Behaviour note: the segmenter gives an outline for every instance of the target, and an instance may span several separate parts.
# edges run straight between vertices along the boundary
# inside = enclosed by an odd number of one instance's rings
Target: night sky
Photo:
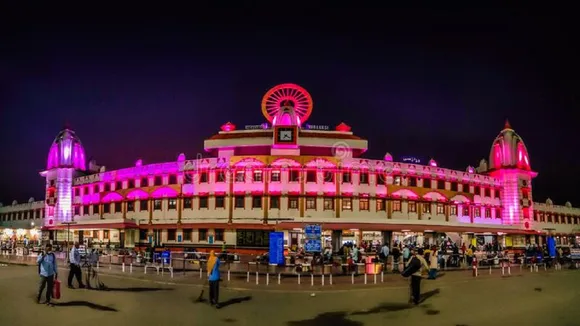
[[[44,169],[50,144],[66,122],[78,133],[88,156],[111,169],[133,166],[138,157],[146,163],[173,161],[181,151],[190,159],[203,152],[203,140],[216,133],[224,122],[230,121],[239,126],[264,123],[260,108],[261,97],[269,88],[289,81],[305,87],[314,98],[314,109],[308,123],[334,126],[343,121],[352,126],[354,133],[370,141],[366,157],[380,159],[387,153],[437,159],[440,166],[462,170],[488,157],[491,143],[503,127],[506,117],[523,138],[529,150],[532,168],[540,173],[533,183],[534,201],[544,201],[549,196],[559,205],[568,200],[580,207],[578,163],[579,125],[575,114],[579,106],[579,49],[573,10],[558,12],[487,9],[446,11],[422,9],[332,9],[289,2],[284,7],[220,9],[202,7],[163,9],[155,8],[157,15],[146,14],[143,8],[101,10],[84,8],[81,14],[55,8],[6,9],[0,39],[0,112],[2,148],[0,201],[6,204],[44,197],[44,181],[37,173]]]

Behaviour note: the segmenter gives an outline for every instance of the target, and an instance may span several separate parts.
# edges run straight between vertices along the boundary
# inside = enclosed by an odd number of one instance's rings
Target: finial
[[[69,120],[65,120],[64,127],[64,129],[71,129],[70,126],[69,122],[67,121]]]
[[[510,124],[508,119],[506,119],[504,127],[504,131],[506,129],[512,129],[511,125]]]

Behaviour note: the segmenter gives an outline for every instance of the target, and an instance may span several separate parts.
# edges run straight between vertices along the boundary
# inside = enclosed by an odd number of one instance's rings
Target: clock
[[[297,143],[296,139],[297,133],[296,127],[276,127],[275,130],[274,139],[276,144],[285,144],[290,145],[295,144]]]

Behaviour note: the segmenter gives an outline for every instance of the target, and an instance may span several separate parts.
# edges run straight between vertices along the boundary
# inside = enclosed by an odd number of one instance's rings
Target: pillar
[[[264,177],[264,190],[262,199],[263,215],[263,222],[264,224],[268,224],[269,212],[269,184],[271,171],[269,169],[268,171],[264,171],[263,175]],[[279,206],[281,206],[281,203],[279,203]]]
[[[387,244],[392,250],[392,231],[382,231],[382,243],[385,244]]]
[[[152,224],[153,210],[153,205],[152,200],[150,197],[148,200],[148,206],[149,220],[149,224]]]
[[[341,187],[340,187],[342,179],[342,174],[336,170],[335,175],[335,182],[336,186],[335,199],[335,214],[336,218],[340,218],[341,210]]]
[[[180,225],[181,223],[183,208],[183,196],[180,192],[177,197],[177,216],[178,214],[177,224]]]
[[[125,199],[123,199],[122,203],[121,201],[122,207],[121,206],[122,210],[122,217],[125,221],[127,213],[127,200]]]
[[[234,197],[233,192],[234,194],[234,179],[235,177],[231,169],[229,169],[226,174],[227,178],[228,183],[229,181],[228,202],[228,224],[231,224],[233,220]]]
[[[342,230],[333,230],[332,233],[331,237],[331,241],[332,247],[334,252],[337,252],[342,246]]]
[[[301,167],[300,174],[300,186],[299,207],[299,211],[300,217],[304,217],[305,207],[305,181],[306,171],[302,168]]]
[[[393,213],[392,206],[392,201],[391,199],[387,199],[386,202],[387,218],[390,219],[392,218],[392,211]]]
[[[101,202],[99,205],[99,215],[100,219],[103,219],[103,214],[104,208],[103,210],[103,205]]]
[[[450,208],[449,203],[445,203],[444,205],[445,221],[448,222],[449,222]]]
[[[424,203],[420,201],[417,201],[417,208],[418,220],[420,220],[422,219],[423,207]]]

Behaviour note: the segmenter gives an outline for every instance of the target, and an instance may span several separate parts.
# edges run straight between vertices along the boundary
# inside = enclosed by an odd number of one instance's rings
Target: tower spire
[[[510,124],[508,119],[505,120],[504,130],[507,129],[512,129],[511,125]]]

